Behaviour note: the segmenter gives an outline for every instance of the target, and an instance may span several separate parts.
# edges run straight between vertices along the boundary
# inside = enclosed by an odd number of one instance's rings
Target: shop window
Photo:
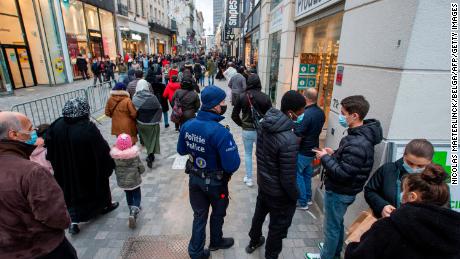
[[[0,40],[0,43],[3,44],[21,45],[25,45],[25,43],[24,39],[22,35],[22,30],[19,19],[20,18],[16,17],[0,14],[0,23],[2,32],[2,36]]]
[[[270,8],[272,10],[281,2],[284,0],[272,0]]]
[[[84,4],[84,8],[86,15],[87,28],[91,30],[94,30],[99,31],[100,29],[99,25],[98,12],[96,7],[86,4]]]
[[[0,9],[2,14],[7,14],[16,16],[18,15],[16,5],[14,0],[1,0],[0,3]]]
[[[334,77],[337,63],[343,14],[342,12],[319,20],[298,29],[297,33],[295,51],[295,62],[296,66],[293,75],[293,82],[297,82],[298,89],[306,87],[314,87],[318,89],[318,105],[323,108],[326,116],[329,112],[334,83]],[[307,71],[315,71],[306,75],[299,75],[299,67],[305,67]]]
[[[115,34],[113,16],[110,12],[100,9],[99,8],[101,23],[102,35],[102,39],[103,47],[105,55],[108,55],[111,59],[115,59],[116,55],[116,49]]]
[[[281,44],[281,36],[280,32],[276,32],[271,34],[269,38],[269,61],[268,63],[270,67],[269,78],[268,83],[269,85],[268,94],[273,104],[276,104],[276,96],[278,79],[279,67],[280,48]]]

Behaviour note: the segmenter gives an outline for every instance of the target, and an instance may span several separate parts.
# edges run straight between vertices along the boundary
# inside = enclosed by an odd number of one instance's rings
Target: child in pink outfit
[[[39,164],[46,168],[51,174],[55,174],[54,173],[51,163],[46,159],[47,150],[45,146],[44,145],[44,140],[46,133],[46,132],[50,125],[48,124],[43,124],[37,127],[37,139],[35,143],[36,147],[36,148],[33,152],[30,157],[30,160]]]

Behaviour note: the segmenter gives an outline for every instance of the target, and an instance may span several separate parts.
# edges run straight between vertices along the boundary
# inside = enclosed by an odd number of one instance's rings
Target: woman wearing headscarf
[[[111,133],[116,136],[125,133],[131,136],[134,145],[137,141],[137,135],[136,120],[137,112],[130,98],[130,94],[126,90],[126,85],[120,82],[115,85],[110,94],[110,97],[106,105],[105,110],[105,116],[112,118],[112,128]]]
[[[163,117],[165,129],[169,127],[168,115],[169,107],[167,99],[163,97],[163,94],[166,88],[165,84],[162,83],[162,76],[160,75],[154,75],[150,73],[148,73],[145,79],[151,86],[153,93],[157,98],[161,105],[163,113]]]
[[[137,111],[137,126],[141,142],[146,148],[148,156],[146,160],[148,168],[152,168],[152,164],[155,159],[155,154],[160,154],[160,141],[159,143],[160,128],[159,124],[161,120],[162,108],[157,98],[150,90],[150,84],[145,80],[142,79],[137,82],[136,92],[133,98],[133,103]]]
[[[109,182],[109,178],[115,168],[115,164],[109,153],[111,149],[104,139],[96,125],[90,121],[89,116],[90,107],[86,98],[80,97],[67,101],[64,107],[62,117],[52,123],[47,132],[45,140],[45,144],[47,147],[47,158],[53,166],[55,179],[63,191],[67,207],[71,218],[72,224],[68,232],[76,235],[79,231],[78,223],[87,221],[101,213],[104,214],[110,212],[118,207],[118,202],[112,202]]]

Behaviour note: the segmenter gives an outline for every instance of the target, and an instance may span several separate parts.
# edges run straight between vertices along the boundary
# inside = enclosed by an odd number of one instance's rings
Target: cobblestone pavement
[[[113,201],[120,201],[120,206],[117,210],[81,225],[81,231],[77,236],[67,236],[77,250],[79,258],[119,258],[121,249],[127,237],[144,236],[177,235],[189,238],[191,234],[192,220],[192,211],[189,204],[188,189],[188,176],[184,174],[182,170],[173,170],[172,165],[176,152],[177,134],[172,126],[165,130],[162,123],[160,142],[161,142],[161,154],[156,157],[153,169],[147,171],[143,176],[142,193],[142,211],[139,217],[137,229],[132,230],[127,227],[128,212],[124,192],[117,186],[114,174],[110,180]],[[257,186],[250,188],[245,185],[242,180],[245,173],[244,166],[244,152],[241,135],[241,129],[230,120],[231,108],[230,106],[223,124],[228,124],[238,145],[242,161],[240,168],[234,175],[229,185],[230,197],[230,203],[228,208],[223,231],[225,236],[235,238],[235,246],[229,249],[212,252],[212,258],[224,258],[228,259],[241,258],[264,258],[264,251],[263,247],[249,256],[244,250],[249,241],[248,234],[255,206],[257,193]],[[314,204],[308,212],[297,210],[287,237],[283,242],[283,251],[279,258],[303,258],[304,251],[318,252],[316,246],[322,236],[322,216]],[[105,117],[98,126],[106,139],[111,146],[115,142],[115,138],[110,135],[111,120]],[[268,216],[262,233],[266,236],[268,228]],[[222,87],[227,84],[224,80],[216,83]],[[141,158],[145,159],[145,149]],[[74,86],[67,86],[63,91]],[[209,229],[207,237],[209,242]],[[256,167],[254,162],[254,173]]]

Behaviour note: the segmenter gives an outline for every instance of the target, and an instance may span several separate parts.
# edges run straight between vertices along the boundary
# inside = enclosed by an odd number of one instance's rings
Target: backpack
[[[174,106],[173,106],[170,118],[171,121],[175,123],[181,123],[183,116],[184,111],[183,110],[183,106],[181,103],[181,99],[183,98],[191,92],[193,92],[194,91],[189,91],[180,98],[179,96],[176,97],[174,101]]]
[[[261,127],[261,125],[260,124],[263,119],[263,117],[257,110],[254,106],[251,100],[253,97],[254,96],[249,96],[248,92],[246,95],[250,106],[251,114],[253,120],[254,128],[256,129],[260,129]]]

